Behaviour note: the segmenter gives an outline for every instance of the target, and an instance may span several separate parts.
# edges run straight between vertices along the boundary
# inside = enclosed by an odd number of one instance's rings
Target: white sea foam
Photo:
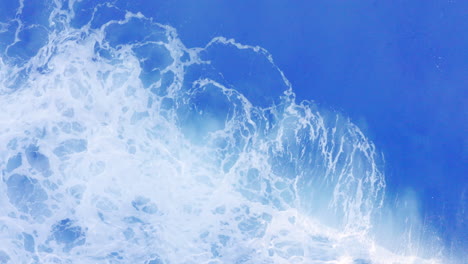
[[[77,30],[69,25],[74,12],[59,7],[53,11],[49,20],[51,25],[47,44],[24,63],[13,63],[5,53],[0,64],[0,132],[2,183],[0,187],[0,263],[359,263],[442,263],[437,257],[422,259],[405,245],[394,253],[378,245],[374,224],[384,207],[384,179],[380,154],[360,130],[342,115],[318,109],[312,102],[296,102],[292,87],[282,72],[275,66],[271,55],[262,48],[243,45],[231,39],[215,38],[203,48],[185,48],[174,28],[156,23],[140,14],[127,12],[122,20],[108,21],[93,29],[90,22]],[[257,67],[237,69],[233,72],[222,71],[224,66],[242,62],[244,55],[255,61]],[[258,96],[270,90],[270,95]]]

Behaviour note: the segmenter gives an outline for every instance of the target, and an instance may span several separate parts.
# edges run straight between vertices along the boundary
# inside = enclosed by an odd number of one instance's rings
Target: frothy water
[[[11,20],[1,21],[0,28],[2,53],[0,63],[0,168],[3,174],[0,189],[0,263],[333,263],[367,264],[374,263],[443,263],[440,245],[427,247],[417,226],[416,213],[408,209],[404,227],[382,221],[388,216],[384,198],[383,156],[358,128],[341,114],[321,109],[314,102],[297,102],[291,85],[266,50],[221,37],[215,38],[203,48],[186,48],[178,37],[175,29],[108,3],[93,6],[85,2],[56,2],[44,4],[41,14],[27,15],[28,3],[20,2]]]

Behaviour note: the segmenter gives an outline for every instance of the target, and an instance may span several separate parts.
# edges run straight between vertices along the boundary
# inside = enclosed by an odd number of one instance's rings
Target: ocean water
[[[21,1],[1,1],[0,22],[0,242],[0,263],[136,263],[153,264],[186,263],[334,263],[338,264],[419,263],[462,263],[466,244],[447,244],[437,226],[429,224],[420,212],[416,193],[409,190],[401,193],[395,200],[387,185],[385,155],[347,115],[310,101],[297,98],[295,88],[274,61],[275,55],[260,46],[242,43],[232,38],[215,35],[202,45],[188,47],[178,34],[178,29],[149,15],[144,3],[127,1]]]

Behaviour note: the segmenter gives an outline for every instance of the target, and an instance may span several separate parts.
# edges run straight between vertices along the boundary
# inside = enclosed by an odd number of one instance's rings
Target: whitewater
[[[203,47],[189,48],[184,45],[174,28],[110,3],[98,4],[89,9],[89,19],[79,25],[75,20],[80,2],[54,1],[42,11],[46,19],[36,24],[22,21],[24,2],[20,2],[14,20],[1,22],[2,42],[0,60],[0,263],[137,263],[152,264],[185,263],[312,263],[318,264],[449,263],[443,256],[443,247],[421,223],[415,210],[405,209],[390,216],[385,200],[384,158],[364,133],[343,114],[322,108],[312,101],[297,101],[292,86],[283,73],[274,63],[272,54],[260,47],[241,44],[232,39],[217,36]],[[34,37],[28,43],[22,35],[26,30]],[[103,14],[114,14],[111,20]]]

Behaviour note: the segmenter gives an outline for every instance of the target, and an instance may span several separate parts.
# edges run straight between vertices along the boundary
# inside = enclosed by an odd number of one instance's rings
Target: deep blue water
[[[208,263],[461,263],[468,247],[466,142],[468,67],[467,3],[460,1],[300,1],[134,1],[22,2],[0,0],[0,91],[1,113],[0,120],[0,167],[2,171],[0,263]]]

